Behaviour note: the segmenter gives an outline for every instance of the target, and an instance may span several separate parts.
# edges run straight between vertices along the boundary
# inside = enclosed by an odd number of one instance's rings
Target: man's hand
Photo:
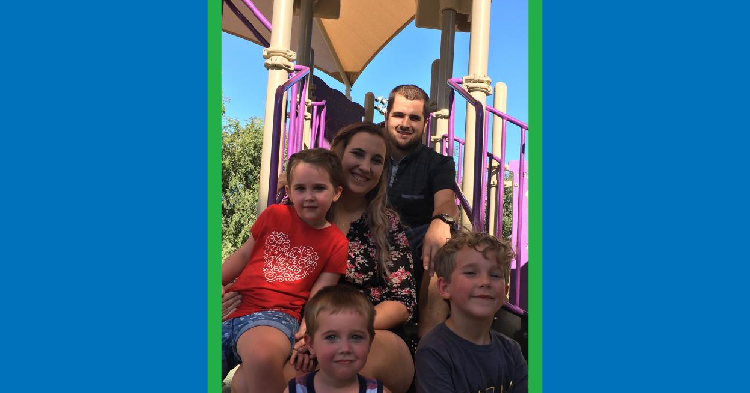
[[[241,303],[241,295],[237,292],[226,292],[227,290],[232,284],[231,283],[222,287],[222,321],[225,321],[229,315],[233,313]]]
[[[423,267],[428,277],[431,277],[434,271],[433,261],[435,253],[451,238],[450,226],[441,220],[435,219],[430,224],[424,238],[422,258]]]

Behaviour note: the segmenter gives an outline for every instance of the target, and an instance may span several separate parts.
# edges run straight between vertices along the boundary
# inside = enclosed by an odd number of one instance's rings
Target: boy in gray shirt
[[[511,261],[513,257],[513,252],[509,243],[483,233],[463,232],[450,239],[436,254],[434,262],[439,294],[450,303],[451,315],[446,321],[438,325],[422,338],[416,353],[417,392],[491,392],[500,393],[528,391],[528,369],[519,344],[505,336],[491,329],[494,315],[502,306],[508,294]]]

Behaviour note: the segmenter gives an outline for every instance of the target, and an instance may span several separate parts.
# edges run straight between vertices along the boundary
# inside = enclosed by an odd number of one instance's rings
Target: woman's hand
[[[231,283],[222,287],[222,321],[225,321],[229,315],[233,313],[241,303],[241,295],[237,292],[226,292],[229,286],[233,285]]]

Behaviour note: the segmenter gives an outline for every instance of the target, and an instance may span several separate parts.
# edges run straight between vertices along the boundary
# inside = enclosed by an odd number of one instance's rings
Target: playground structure
[[[462,225],[503,238],[503,205],[506,183],[512,188],[512,242],[516,255],[512,270],[510,301],[505,304],[495,328],[520,342],[525,356],[528,309],[526,281],[528,262],[527,166],[525,155],[527,124],[505,113],[507,90],[504,83],[495,84],[493,106],[487,105],[486,98],[494,92],[487,71],[489,40],[490,0],[392,1],[366,2],[351,0],[296,1],[292,0],[224,0],[223,29],[229,33],[245,38],[265,47],[263,56],[268,73],[259,203],[259,211],[276,202],[277,175],[285,158],[304,148],[325,147],[326,101],[314,102],[310,93],[310,77],[316,68],[343,83],[348,97],[351,87],[367,64],[393,37],[415,18],[417,27],[441,30],[440,57],[433,64],[430,92],[430,117],[424,143],[457,160],[456,196],[462,212]],[[388,14],[386,25],[373,44],[368,42],[359,62],[345,60],[344,55],[352,44],[334,45],[339,42],[334,34],[338,29],[349,30],[351,37],[362,37],[353,30],[373,32],[372,21],[379,21],[384,14]],[[458,78],[451,77],[455,31],[471,32],[468,75]],[[519,160],[506,162],[506,136],[509,124],[520,131]],[[466,99],[465,139],[455,136],[455,93]],[[372,121],[375,101],[373,93],[365,96],[365,120]],[[488,139],[492,116],[492,141]],[[251,20],[263,27],[257,29]],[[298,34],[293,38],[293,25]],[[265,15],[272,15],[271,24]]]

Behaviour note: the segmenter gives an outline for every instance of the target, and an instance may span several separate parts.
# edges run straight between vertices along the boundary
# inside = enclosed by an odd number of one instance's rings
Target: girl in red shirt
[[[282,391],[285,385],[283,367],[290,355],[295,342],[294,336],[305,334],[304,321],[300,327],[300,314],[304,303],[322,287],[336,284],[342,274],[346,273],[348,242],[344,234],[327,220],[327,214],[331,206],[341,195],[343,182],[342,166],[337,155],[326,149],[312,149],[299,152],[291,156],[288,163],[286,191],[293,205],[271,205],[261,213],[252,228],[252,234],[240,248],[225,260],[222,266],[222,286],[235,282],[225,290],[241,293],[241,303],[222,325],[222,357],[225,374],[231,365],[241,363],[233,379],[233,390],[257,392]]]

